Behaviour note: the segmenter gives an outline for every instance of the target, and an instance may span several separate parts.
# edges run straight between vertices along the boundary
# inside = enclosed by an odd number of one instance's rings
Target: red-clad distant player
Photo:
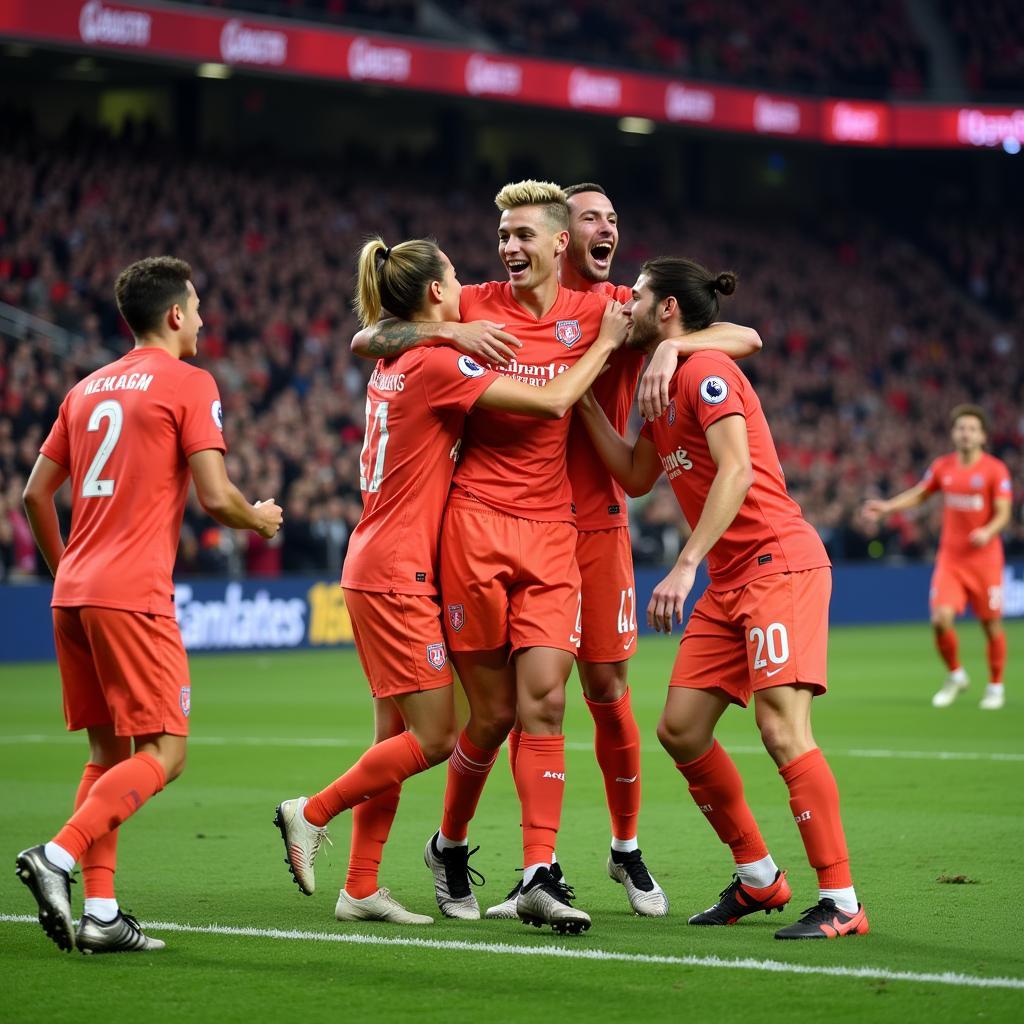
[[[315,889],[314,863],[329,821],[343,811],[353,809],[352,843],[347,877],[335,909],[339,921],[378,920],[408,924],[430,924],[432,918],[405,910],[378,882],[379,863],[398,805],[403,780],[449,758],[457,735],[451,673],[441,625],[435,565],[442,519],[467,413],[472,409],[503,410],[537,418],[560,419],[589,386],[624,335],[625,323],[617,305],[611,302],[608,321],[618,320],[617,334],[606,330],[579,362],[541,388],[506,378],[448,347],[419,347],[378,362],[367,389],[366,434],[359,465],[364,511],[350,541],[341,580],[359,655],[374,698],[375,743],[350,770],[312,797],[287,800],[278,807],[275,820],[284,838],[287,862],[301,890],[310,895]],[[359,261],[357,308],[364,328],[378,324],[384,308],[403,322],[436,327],[458,317],[462,289],[451,262],[432,240],[409,240],[390,248],[377,238],[364,245]]]
[[[936,645],[949,673],[944,684],[934,695],[931,703],[938,708],[948,707],[970,683],[959,657],[955,620],[970,603],[986,634],[989,681],[979,707],[985,710],[1001,710],[1005,701],[1003,677],[1008,649],[1002,623],[1004,557],[1000,534],[1011,519],[1012,487],[1009,470],[1001,460],[983,451],[989,429],[984,411],[975,405],[955,406],[950,415],[951,433],[955,452],[936,458],[919,484],[887,500],[871,499],[864,504],[864,516],[874,522],[892,513],[916,507],[938,492],[943,495],[944,511],[939,547],[930,589],[930,605]]]
[[[438,905],[447,917],[479,918],[479,904],[469,888],[467,831],[497,753],[518,715],[522,727],[514,779],[522,807],[524,879],[516,910],[522,920],[574,933],[590,927],[589,915],[571,906],[572,892],[552,870],[565,784],[563,718],[565,685],[580,643],[580,579],[575,557],[576,532],[571,490],[566,471],[567,420],[541,424],[517,415],[479,410],[468,418],[462,457],[456,470],[442,533],[440,570],[447,642],[470,704],[470,717],[450,759],[441,829],[426,843],[425,860],[433,872]],[[544,388],[582,357],[600,333],[606,297],[566,290],[557,281],[557,259],[568,244],[568,208],[563,191],[549,182],[525,181],[504,186],[495,199],[500,212],[497,249],[509,279],[462,289],[461,313],[464,320],[481,319],[507,326],[523,347],[500,371],[533,387]],[[387,342],[387,328],[369,342]]]
[[[790,886],[770,855],[747,803],[737,767],[713,736],[717,723],[732,702],[745,708],[753,695],[760,734],[790,792],[790,806],[819,884],[819,901],[800,921],[775,933],[779,939],[827,938],[868,932],[868,923],[852,884],[835,780],[811,732],[811,697],[825,692],[830,568],[823,544],[786,491],[778,457],[757,395],[734,361],[717,352],[693,354],[679,366],[671,386],[666,413],[646,425],[632,447],[613,428],[596,402],[586,401],[578,407],[606,464],[629,494],[646,493],[664,471],[693,530],[671,572],[655,589],[648,607],[648,624],[667,633],[679,621],[699,564],[707,555],[711,581],[689,618],[670,679],[669,693],[657,734],[688,783],[691,796],[733,854],[737,873],[713,907],[689,920],[694,925],[726,925],[756,911],[780,909],[791,899]],[[651,351],[663,338],[702,328],[718,318],[718,293],[732,294],[734,274],[713,275],[689,259],[661,258],[646,262],[632,292],[630,345]]]
[[[89,375],[69,392],[27,483],[24,500],[32,531],[55,580],[52,600],[56,647],[68,730],[87,729],[91,754],[78,787],[74,814],[50,842],[22,851],[17,858],[17,874],[35,895],[44,932],[62,949],[96,953],[161,949],[165,943],[144,935],[135,919],[120,912],[113,886],[118,826],[183,771],[191,701],[188,665],[175,618],[172,573],[190,479],[205,509],[222,524],[273,538],[282,522],[282,510],[271,500],[250,505],[229,480],[225,471],[221,405],[214,380],[208,373],[181,361],[195,355],[202,322],[189,264],[169,256],[144,259],[123,270],[114,287],[118,306],[137,342],[131,353]],[[62,541],[54,501],[55,492],[70,476],[73,524],[66,548]],[[76,862],[82,865],[86,902],[77,935],[72,926],[69,879]]]
[[[641,916],[662,916],[668,912],[668,900],[646,866],[637,842],[641,798],[640,734],[632,711],[627,666],[637,647],[635,582],[625,493],[599,458],[581,421],[574,416],[568,440],[568,469],[575,507],[578,533],[576,556],[581,576],[582,626],[577,665],[586,703],[595,723],[595,751],[602,772],[611,821],[611,846],[607,867],[610,877],[623,884],[632,909]],[[565,188],[570,213],[568,246],[559,259],[560,284],[575,291],[594,292],[625,302],[631,301],[631,288],[611,285],[609,278],[619,238],[617,212],[601,185],[587,182]],[[617,351],[591,390],[617,431],[625,432],[645,359],[645,351],[626,346]],[[756,330],[723,322],[691,335],[663,341],[659,361],[666,360],[673,372],[680,358],[711,347],[739,359],[754,353],[762,344]],[[488,909],[487,918],[514,917],[518,884],[503,903]],[[510,733],[510,753],[515,771],[519,729]]]

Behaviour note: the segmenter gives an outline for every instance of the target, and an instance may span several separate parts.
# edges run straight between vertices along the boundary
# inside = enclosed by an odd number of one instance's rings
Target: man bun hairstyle
[[[989,431],[989,423],[987,415],[983,409],[979,406],[974,404],[964,403],[956,406],[950,411],[949,422],[951,429],[962,416],[969,416],[977,418],[980,423],[985,434],[988,435]]]
[[[358,260],[356,296],[353,305],[363,328],[377,324],[385,312],[408,321],[421,307],[431,281],[444,279],[444,269],[438,244],[434,239],[413,239],[389,247],[379,235],[368,239],[361,249]]]
[[[730,270],[713,275],[705,266],[694,260],[678,257],[657,257],[645,262],[641,269],[647,284],[659,302],[672,295],[677,301],[685,328],[690,331],[703,330],[719,318],[719,294],[727,296],[734,293],[738,276]]]
[[[136,338],[158,329],[164,316],[173,305],[185,306],[188,298],[187,282],[192,278],[192,267],[183,260],[166,255],[145,258],[131,264],[120,273],[115,284],[115,298],[120,313]]]
[[[565,191],[556,183],[529,179],[523,181],[505,184],[495,197],[495,203],[498,209],[503,212],[525,206],[539,206],[543,208],[549,221],[557,231],[569,230],[569,210]]]

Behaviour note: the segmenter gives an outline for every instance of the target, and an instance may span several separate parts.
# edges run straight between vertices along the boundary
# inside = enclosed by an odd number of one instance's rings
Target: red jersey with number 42
[[[174,616],[172,573],[191,476],[187,459],[200,450],[224,450],[220,396],[212,376],[156,347],[140,347],[89,375],[69,392],[40,453],[69,470],[72,500],[72,528],[55,577],[52,606],[94,606]]]
[[[999,497],[1012,498],[1012,486],[1008,467],[997,458],[985,452],[973,465],[963,465],[955,452],[935,459],[923,478],[926,494],[942,492],[944,508],[938,556],[961,560],[967,558],[978,564],[1003,564],[1003,550],[1001,538],[996,534],[984,547],[974,547],[969,540],[972,531],[987,524],[993,518],[995,499]]]
[[[575,522],[572,493],[566,470],[566,448],[570,419],[544,420],[520,414],[480,409],[468,416],[463,454],[454,476],[455,485],[484,503],[507,514],[531,520]],[[607,298],[593,293],[576,292],[560,287],[554,305],[538,320],[515,301],[509,282],[494,282],[477,286],[464,286],[461,295],[461,320],[487,319],[505,324],[505,330],[517,336],[523,344],[509,365],[494,369],[529,386],[544,387],[578,360],[597,338]]]
[[[745,419],[754,480],[736,517],[708,554],[711,591],[735,589],[763,576],[830,566],[830,562],[819,536],[802,515],[799,505],[788,495],[780,462],[759,400],[749,381],[731,358],[719,352],[706,352],[693,355],[681,363],[670,386],[668,408],[657,420],[645,424],[640,433],[655,446],[680,505],[692,529],[698,522],[717,471],[704,432],[725,416],[738,415]]]
[[[367,388],[365,441],[360,456],[360,485],[364,502],[363,513],[350,539],[341,579],[343,587],[355,590],[420,595],[436,595],[435,569],[442,516],[458,454],[466,414],[494,380],[495,373],[448,347],[418,348],[377,363]]]
[[[629,526],[625,492],[610,473],[598,454],[581,419],[574,415],[570,429],[568,444],[568,471],[577,517],[577,528],[582,532]],[[645,357],[643,350],[622,346],[609,358],[608,367],[593,383],[592,393],[619,434],[625,434]],[[605,283],[593,287],[591,293],[626,303],[632,299],[632,288]]]

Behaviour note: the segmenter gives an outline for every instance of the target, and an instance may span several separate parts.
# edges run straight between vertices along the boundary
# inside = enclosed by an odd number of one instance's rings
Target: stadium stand
[[[357,463],[361,443],[363,392],[368,366],[351,357],[348,342],[357,325],[349,305],[353,255],[366,233],[379,231],[388,239],[434,234],[452,257],[464,283],[502,276],[493,249],[494,215],[488,190],[454,191],[437,180],[437,161],[401,158],[361,173],[359,160],[345,161],[347,171],[268,161],[252,165],[209,157],[185,158],[154,142],[129,144],[83,128],[57,143],[44,142],[12,114],[0,154],[0,302],[66,330],[74,340],[66,352],[36,327],[0,328],[0,563],[7,578],[41,571],[19,502],[24,480],[64,394],[76,380],[130,343],[113,304],[112,283],[120,267],[144,255],[168,251],[191,260],[202,301],[201,363],[217,376],[225,406],[231,475],[251,498],[276,496],[288,510],[280,544],[252,543],[242,551],[193,504],[187,514],[180,554],[181,571],[263,573],[337,568],[360,508]],[[893,517],[880,537],[859,520],[857,510],[865,495],[894,492],[916,480],[932,457],[948,448],[946,411],[961,400],[983,404],[993,417],[992,445],[1018,481],[1024,477],[1023,360],[1005,312],[1020,308],[1021,248],[1010,230],[990,234],[949,220],[917,243],[877,224],[838,220],[815,229],[693,215],[672,223],[640,196],[618,195],[623,233],[614,278],[630,283],[647,256],[679,251],[740,274],[740,286],[724,315],[759,329],[765,350],[746,367],[759,387],[792,491],[836,558],[923,557],[937,539],[938,507],[919,517]],[[660,563],[675,554],[677,514],[658,492],[634,511],[637,561]],[[1019,497],[1007,548],[1024,552]]]

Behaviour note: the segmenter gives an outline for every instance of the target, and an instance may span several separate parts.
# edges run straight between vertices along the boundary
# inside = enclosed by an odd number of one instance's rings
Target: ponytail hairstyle
[[[674,297],[679,305],[681,318],[687,331],[703,330],[719,318],[719,304],[718,295],[731,295],[735,290],[737,278],[735,273],[728,271],[714,275],[703,265],[693,260],[677,257],[659,257],[647,261],[642,265],[641,272],[646,278],[646,282],[659,303],[670,296]]]
[[[373,236],[363,245],[358,260],[357,285],[354,307],[363,328],[376,324],[386,312],[400,319],[409,320],[422,306],[430,282],[443,280],[444,269],[438,244],[434,239],[412,239],[389,248],[380,236]]]

